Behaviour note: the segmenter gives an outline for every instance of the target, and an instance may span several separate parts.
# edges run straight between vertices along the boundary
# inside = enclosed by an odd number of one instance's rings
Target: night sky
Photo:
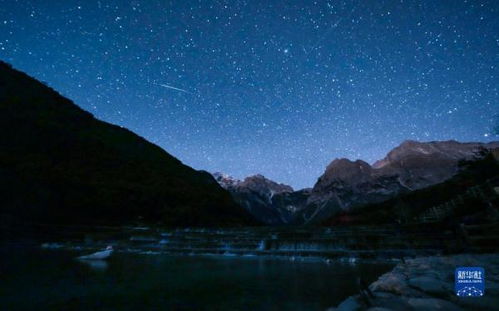
[[[239,178],[258,173],[298,188],[312,186],[328,164],[336,157],[359,158],[372,162],[406,139],[427,141],[432,140],[489,141],[498,138],[491,134],[495,116],[499,111],[499,1],[427,0],[278,1],[266,0],[140,1],[0,0],[0,58],[48,84],[100,119],[128,128],[158,145],[194,168],[224,172]]]

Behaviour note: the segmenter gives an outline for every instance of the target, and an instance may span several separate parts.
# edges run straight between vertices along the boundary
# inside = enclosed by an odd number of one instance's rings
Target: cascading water
[[[262,251],[264,251],[266,249],[266,245],[265,240],[261,240],[259,244],[258,245],[257,250]]]
[[[393,234],[389,228],[362,228],[362,235],[358,235],[359,230],[322,228],[268,228],[208,229],[195,229],[169,230],[147,229],[137,230],[126,228],[121,228],[122,232],[90,233],[80,241],[74,241],[63,243],[71,248],[78,247],[94,248],[98,249],[109,244],[115,245],[117,249],[141,252],[152,251],[175,254],[209,254],[258,255],[335,258],[372,258],[376,257],[393,258],[399,258],[407,248],[400,236]],[[427,238],[423,237],[418,242],[422,247],[418,249],[420,252],[435,253],[441,243],[433,236]],[[120,236],[119,240],[113,240],[116,236]]]

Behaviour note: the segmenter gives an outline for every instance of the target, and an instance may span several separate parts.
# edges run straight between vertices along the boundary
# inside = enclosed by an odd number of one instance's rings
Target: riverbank
[[[335,308],[328,309],[328,311],[358,311],[365,310],[374,311],[423,310],[427,311],[440,310],[450,311],[457,310],[499,310],[499,254],[467,254],[463,255],[422,257],[407,260],[399,264],[391,271],[383,275],[376,281],[369,286],[369,290],[365,290],[363,294],[359,294],[348,298]],[[467,298],[457,297],[454,292],[454,268],[462,266],[476,266],[485,268],[485,295],[481,297],[473,297]]]

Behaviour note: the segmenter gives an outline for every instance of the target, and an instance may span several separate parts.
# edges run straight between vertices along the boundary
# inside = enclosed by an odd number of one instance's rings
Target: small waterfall
[[[261,228],[205,229],[191,228],[162,231],[158,229],[127,229],[118,234],[114,231],[86,235],[79,245],[70,243],[44,243],[41,248],[88,247],[99,248],[104,247],[118,237],[115,242],[122,245],[123,249],[129,249],[133,251],[160,251],[164,253],[179,254],[187,254],[260,255],[270,255],[296,257],[345,258],[345,261],[355,264],[363,258],[384,257],[391,258],[407,251],[407,244],[389,228],[366,228],[359,233],[360,228],[281,228],[267,227]],[[421,249],[429,253],[434,252],[435,248],[434,236],[423,236],[419,242]]]
[[[257,248],[257,250],[262,251],[264,251],[266,248],[266,244],[265,240],[261,240]]]

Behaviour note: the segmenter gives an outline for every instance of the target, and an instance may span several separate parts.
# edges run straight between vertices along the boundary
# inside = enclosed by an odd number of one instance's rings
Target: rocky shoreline
[[[391,271],[382,276],[359,294],[346,299],[338,307],[329,309],[326,311],[355,311],[365,310],[374,311],[423,310],[427,311],[438,310],[452,311],[456,310],[499,310],[499,254],[490,254],[476,255],[462,254],[464,255],[423,257],[407,260],[399,264]],[[485,268],[485,295],[481,297],[473,297],[467,298],[457,297],[454,292],[454,269],[461,266],[477,266]],[[358,287],[362,288],[362,281]]]

